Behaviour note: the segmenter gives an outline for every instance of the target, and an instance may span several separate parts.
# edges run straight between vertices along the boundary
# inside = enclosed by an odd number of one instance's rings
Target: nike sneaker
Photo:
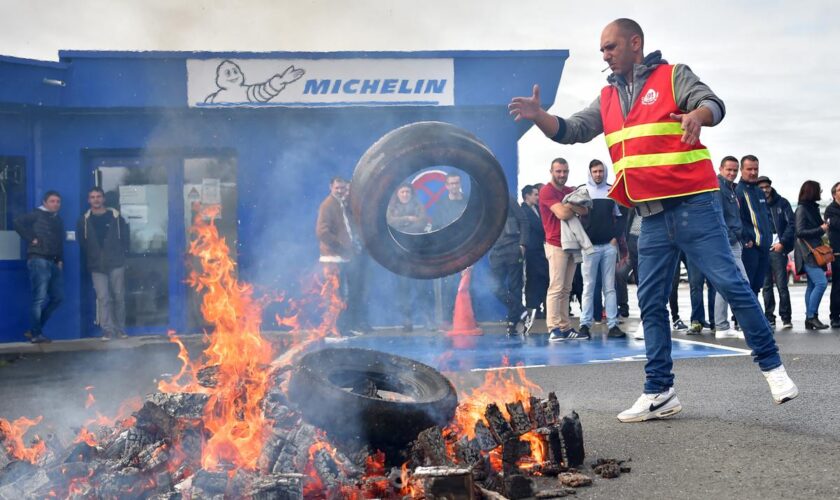
[[[773,399],[776,404],[781,404],[791,400],[798,396],[798,388],[787,374],[783,365],[774,369],[762,372],[764,375],[770,387]]]
[[[656,394],[642,394],[633,405],[633,406],[617,415],[617,418],[622,422],[640,422],[653,419],[660,419],[670,417],[680,412],[682,408],[680,403],[673,388],[669,388],[667,391]]]

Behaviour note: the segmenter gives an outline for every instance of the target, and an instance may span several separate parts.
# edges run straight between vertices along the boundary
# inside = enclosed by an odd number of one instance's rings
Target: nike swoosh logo
[[[673,395],[663,402],[657,405],[651,404],[649,408],[649,411],[653,412],[663,407],[675,397],[675,395]]]

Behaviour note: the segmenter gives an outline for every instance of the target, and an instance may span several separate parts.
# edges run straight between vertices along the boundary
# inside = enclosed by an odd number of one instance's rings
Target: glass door
[[[126,326],[130,333],[161,332],[175,326],[171,320],[172,299],[170,277],[177,273],[172,264],[179,249],[170,242],[170,187],[176,179],[171,179],[171,161],[165,158],[151,159],[134,159],[97,160],[95,170],[97,183],[105,192],[106,206],[118,209],[129,225],[130,247],[126,262]]]
[[[224,238],[230,256],[237,261],[237,227],[238,223],[237,210],[237,165],[235,157],[222,155],[208,155],[183,158],[183,198],[184,232],[185,241],[191,241],[190,229],[196,216],[202,208],[211,205],[220,205],[221,209],[218,217],[214,222],[218,230],[220,237]],[[188,329],[192,331],[199,331],[208,326],[201,312],[201,295],[189,286],[186,291],[187,299],[187,316],[186,321]],[[191,264],[195,263],[195,258],[188,257]]]

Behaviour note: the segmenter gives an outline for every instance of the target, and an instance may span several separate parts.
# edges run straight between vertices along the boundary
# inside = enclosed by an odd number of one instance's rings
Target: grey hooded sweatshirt
[[[681,110],[688,112],[701,107],[708,107],[713,115],[713,125],[719,123],[725,115],[724,102],[685,65],[677,64],[674,71],[674,89],[676,102]],[[590,141],[603,132],[599,95],[587,108],[565,119],[558,117],[559,125],[558,131],[552,139],[558,143],[570,144]],[[623,78],[613,73],[607,79],[608,83],[619,90],[623,116],[627,116],[632,106],[636,102],[649,75],[658,65],[669,63],[661,57],[661,52],[657,50],[647,55],[642,63],[634,65],[632,85]]]

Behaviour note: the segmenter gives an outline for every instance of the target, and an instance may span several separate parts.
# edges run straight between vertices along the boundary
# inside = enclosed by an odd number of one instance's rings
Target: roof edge
[[[444,57],[463,58],[508,57],[520,57],[524,55],[535,57],[568,57],[569,53],[568,49],[540,49],[536,50],[440,50],[406,51],[274,51],[267,52],[241,51],[111,51],[85,50],[59,50],[59,60],[72,59],[92,58],[185,59],[204,59],[241,57],[256,58],[299,58],[303,59],[331,57],[338,58],[436,58]]]

